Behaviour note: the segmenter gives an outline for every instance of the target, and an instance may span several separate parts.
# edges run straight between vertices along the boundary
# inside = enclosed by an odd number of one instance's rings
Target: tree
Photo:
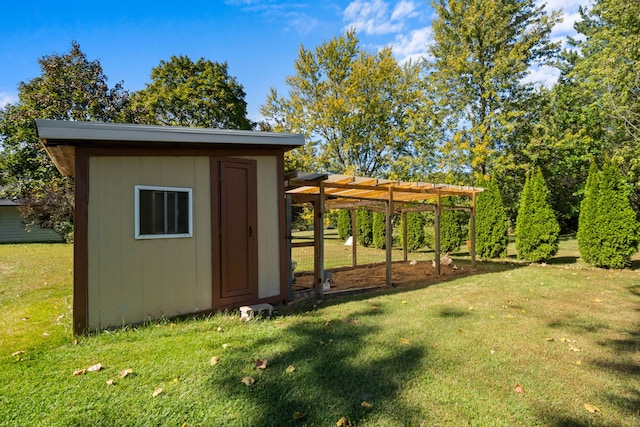
[[[484,182],[484,191],[478,195],[476,203],[476,248],[478,257],[485,259],[489,259],[503,257],[507,256],[508,236],[508,231],[509,223],[498,186],[494,177],[489,180]]]
[[[297,155],[304,158],[298,162],[308,168],[327,172],[375,176],[403,173],[408,170],[396,164],[421,158],[415,155],[415,142],[424,140],[422,136],[428,128],[422,124],[426,118],[423,111],[424,95],[420,80],[420,68],[412,62],[401,67],[392,55],[391,49],[384,48],[375,54],[370,54],[358,47],[358,39],[354,31],[349,31],[343,36],[337,37],[311,51],[301,46],[295,63],[296,75],[286,77],[289,92],[287,97],[280,96],[273,88],[261,110],[262,115],[271,123],[274,130],[301,133],[305,135],[307,143],[304,149],[296,151]]]
[[[579,113],[585,110],[591,112],[586,118],[597,117],[597,121],[579,124],[589,132],[598,131],[600,136],[592,150],[598,158],[610,157],[613,161],[621,166],[623,174],[640,183],[640,90],[640,50],[637,45],[640,34],[640,3],[620,0],[595,0],[590,10],[581,7],[582,20],[575,25],[581,36],[572,41],[576,49],[567,51],[564,56],[564,74],[571,85],[571,89],[581,98],[581,102],[573,105],[571,110]],[[632,196],[632,202],[637,211],[640,207],[640,192],[637,186]]]
[[[379,212],[373,212],[373,222],[372,226],[373,242],[374,247],[380,249],[384,249],[386,246],[386,214]]]
[[[425,230],[426,221],[423,212],[406,212],[407,241],[406,244],[407,250],[413,252],[423,247],[426,243]]]
[[[236,78],[229,75],[227,63],[214,62],[201,58],[194,63],[188,56],[172,56],[169,61],[163,61],[151,71],[151,83],[144,89],[132,94],[132,107],[138,122],[159,125],[250,130],[254,124],[247,118],[247,106],[243,87],[237,82]]]
[[[348,209],[340,209],[338,213],[338,231],[339,239],[344,240],[348,239],[349,236],[352,236],[352,230],[351,211]]]
[[[549,202],[549,194],[540,168],[536,168],[527,175],[521,198],[516,224],[516,248],[519,258],[533,262],[545,261],[557,253],[558,249],[560,228],[552,208]]]
[[[432,4],[437,16],[432,25],[434,37],[430,50],[433,60],[428,64],[429,78],[443,114],[444,138],[443,152],[450,168],[464,170],[469,168],[479,176],[487,175],[496,157],[502,154],[503,147],[522,137],[521,125],[527,127],[526,113],[531,108],[527,102],[533,91],[533,85],[522,83],[531,65],[545,62],[554,56],[558,48],[556,44],[550,42],[549,37],[553,25],[559,21],[559,14],[546,15],[543,6],[537,6],[535,0],[434,0]]]
[[[631,256],[637,252],[639,240],[639,228],[635,213],[631,207],[627,195],[628,191],[618,167],[608,160],[604,164],[598,182],[598,191],[595,218],[597,226],[596,235],[597,248],[593,249],[593,264],[599,267],[612,268],[622,268],[629,265]]]
[[[363,246],[367,247],[371,245],[373,241],[373,217],[371,211],[364,209],[358,209],[356,214],[357,232],[358,232],[357,237],[358,242]]]
[[[585,187],[583,199],[580,206],[579,222],[577,236],[580,254],[583,260],[589,264],[594,264],[599,245],[598,238],[598,230],[600,226],[597,217],[597,212],[599,193],[599,182],[598,184],[599,172],[596,163],[592,160]]]
[[[51,227],[67,239],[66,230],[70,228],[57,223],[70,221],[73,215],[72,205],[61,195],[72,194],[72,179],[63,179],[42,147],[37,136],[34,119],[47,119],[109,122],[126,120],[129,96],[120,83],[109,89],[107,79],[98,60],[89,61],[77,42],[72,42],[70,51],[66,53],[46,55],[38,60],[42,74],[27,82],[21,82],[18,87],[18,103],[8,105],[0,111],[0,139],[2,143],[0,154],[0,185],[6,186],[5,197],[21,200],[25,205],[24,212],[29,219],[46,227]]]

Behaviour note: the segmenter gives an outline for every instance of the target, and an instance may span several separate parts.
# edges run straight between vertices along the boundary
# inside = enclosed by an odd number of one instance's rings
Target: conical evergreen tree
[[[599,172],[596,163],[592,162],[590,166],[589,172],[585,186],[584,196],[580,206],[579,220],[577,236],[580,254],[583,261],[589,264],[594,264],[596,255],[599,249],[597,213],[598,195],[599,194],[598,187]]]
[[[338,213],[338,233],[339,239],[344,240],[348,239],[348,237],[352,235],[351,225],[351,214],[349,209],[340,209]]]
[[[509,223],[500,192],[496,182],[493,178],[481,184],[484,186],[484,191],[478,195],[476,203],[476,253],[479,258],[488,259],[506,257],[507,253],[508,239],[508,231]]]
[[[356,214],[357,238],[358,242],[363,246],[367,247],[371,245],[373,240],[372,221],[372,215],[371,211],[364,209],[358,209]]]
[[[374,212],[373,215],[373,246],[379,249],[384,249],[386,246],[386,214],[378,212]]]
[[[426,242],[425,231],[425,225],[426,223],[425,218],[422,212],[407,212],[406,216],[407,238],[407,250],[412,252],[419,249],[424,246]]]
[[[443,208],[440,218],[440,249],[444,252],[450,252],[457,251],[463,243],[465,236],[462,225],[463,221],[462,218],[465,212]]]
[[[549,194],[541,170],[537,168],[527,175],[522,194],[516,222],[516,248],[519,258],[533,262],[540,262],[548,259],[557,253],[558,249],[560,228],[552,208],[549,202]]]
[[[638,244],[638,225],[635,212],[631,208],[625,187],[623,178],[618,168],[609,161],[605,161],[598,183],[598,191],[596,217],[596,229],[598,245],[598,250],[593,253],[593,264],[599,267],[614,268],[622,268],[629,265],[631,255],[637,252]]]

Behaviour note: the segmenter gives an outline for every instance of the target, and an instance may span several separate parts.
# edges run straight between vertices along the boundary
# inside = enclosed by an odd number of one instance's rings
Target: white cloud
[[[347,22],[346,28],[353,28],[358,32],[363,32],[370,35],[377,35],[401,32],[405,23],[391,20],[388,15],[388,10],[389,6],[387,2],[380,0],[367,1],[359,0],[355,0],[348,5],[343,14],[343,20]]]
[[[4,92],[0,92],[0,108],[4,108],[7,104],[11,103],[13,104],[17,102],[18,98],[16,94],[13,94]]]
[[[541,66],[539,67],[534,67],[530,68],[528,75],[521,81],[524,83],[531,83],[540,84],[550,89],[557,81],[560,72],[558,69],[548,66]]]
[[[391,16],[391,20],[401,20],[407,18],[411,18],[415,17],[419,15],[416,9],[416,4],[411,1],[401,0],[396,6],[393,11]]]
[[[404,63],[410,60],[415,61],[428,56],[428,45],[432,42],[433,34],[431,27],[425,27],[411,31],[408,36],[401,34],[397,35],[394,42],[390,43],[394,55],[398,58],[399,62]]]

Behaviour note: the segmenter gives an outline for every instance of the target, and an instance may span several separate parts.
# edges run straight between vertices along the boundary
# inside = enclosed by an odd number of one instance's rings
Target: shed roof
[[[353,200],[353,205],[362,204],[362,201],[375,202],[387,201],[391,198],[394,203],[414,203],[430,201],[435,201],[438,197],[453,196],[471,196],[485,190],[480,187],[463,186],[422,182],[411,182],[336,174],[298,173],[287,181],[287,194],[291,195],[300,202],[308,201],[313,197],[317,197],[320,192],[320,185],[324,186],[324,193],[327,200],[327,207],[345,207],[344,199]],[[332,200],[340,202],[332,204]]]
[[[304,137],[299,135],[271,132],[263,132],[205,128],[194,128],[148,125],[64,121],[58,120],[40,120],[35,121],[39,138],[61,173],[73,175],[75,152],[75,146],[94,146],[150,148],[276,148],[288,150],[304,145]]]

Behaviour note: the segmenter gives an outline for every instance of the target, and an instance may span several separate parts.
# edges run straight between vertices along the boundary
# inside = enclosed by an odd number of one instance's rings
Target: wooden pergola
[[[470,211],[470,251],[472,267],[476,266],[475,239],[475,215],[477,194],[483,192],[484,188],[420,182],[410,182],[344,175],[309,173],[293,173],[286,177],[285,189],[289,215],[291,205],[311,203],[314,210],[314,280],[316,293],[322,294],[322,284],[324,280],[324,212],[328,209],[351,208],[352,231],[356,229],[355,222],[355,208],[365,206],[378,208],[386,213],[386,277],[387,285],[391,285],[392,262],[392,230],[391,217],[394,212],[400,212],[405,225],[407,212],[433,210],[435,214],[435,262],[436,274],[440,275],[440,215],[443,208],[442,198],[449,196],[461,196],[470,198],[470,203],[456,206],[447,205],[446,209],[464,209]],[[406,236],[406,225],[403,236],[404,258],[407,261]],[[356,244],[354,235],[353,262],[356,263]]]

